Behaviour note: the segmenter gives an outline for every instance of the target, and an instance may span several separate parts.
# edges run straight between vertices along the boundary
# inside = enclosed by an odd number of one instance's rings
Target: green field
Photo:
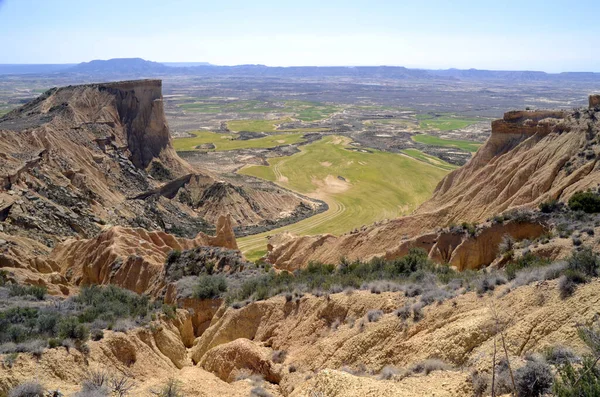
[[[323,233],[342,234],[360,226],[384,219],[389,219],[408,214],[429,197],[440,179],[450,171],[443,165],[434,165],[402,155],[374,150],[369,153],[347,150],[350,139],[338,136],[327,136],[320,140],[300,148],[301,152],[291,156],[269,159],[269,166],[251,166],[243,168],[239,173],[258,177],[269,180],[289,189],[326,201],[330,208],[326,212],[285,227],[260,234],[238,239],[239,247],[251,258],[255,259],[258,251],[265,249],[267,235],[272,235],[286,230],[299,235],[309,235]]]
[[[449,114],[418,114],[416,117],[419,122],[419,125],[422,130],[437,130],[446,131],[460,129],[464,128],[472,124],[482,121],[482,119],[461,117]]]
[[[299,120],[309,122],[325,119],[342,108],[318,102],[300,101],[296,100],[282,101],[237,100],[231,101],[213,98],[206,99],[197,99],[191,103],[185,103],[178,105],[183,110],[202,113],[280,113],[289,114]]]
[[[459,167],[452,164],[446,162],[434,156],[429,155],[420,151],[416,149],[405,149],[401,151],[411,157],[416,159],[427,163],[450,171],[455,169]]]
[[[311,122],[325,119],[334,113],[340,111],[339,107],[324,104],[316,102],[298,101],[287,101],[285,104],[287,109],[292,113],[294,113],[296,118],[302,121]]]
[[[299,133],[293,134],[283,134],[271,135],[260,138],[245,140],[237,140],[238,134],[222,134],[205,131],[191,132],[196,136],[187,138],[178,138],[173,140],[173,145],[176,151],[189,151],[196,150],[196,146],[211,143],[215,145],[215,151],[223,151],[254,148],[270,148],[283,145],[298,143],[304,141],[303,134]]]
[[[253,120],[236,120],[228,121],[227,125],[230,130],[237,132],[241,131],[258,132],[270,133],[279,132],[311,132],[328,131],[328,128],[303,128],[281,129],[276,129],[277,125],[292,121],[290,118],[282,118],[280,119],[273,119],[269,120],[265,119]]]
[[[258,113],[281,112],[284,110],[273,107],[270,107],[262,101],[250,100],[237,100],[232,102],[212,99],[201,99],[191,103],[180,104],[179,107],[185,110],[202,113]]]
[[[423,134],[418,135],[413,135],[411,138],[416,142],[429,145],[448,147],[454,147],[473,153],[477,151],[482,144],[470,141],[446,139],[431,135]]]

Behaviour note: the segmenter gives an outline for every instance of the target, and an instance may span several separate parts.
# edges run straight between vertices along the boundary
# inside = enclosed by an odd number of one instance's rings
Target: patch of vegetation
[[[249,139],[236,139],[240,136],[237,134],[223,134],[205,131],[191,132],[196,136],[187,138],[178,138],[173,140],[173,145],[176,151],[191,151],[198,150],[197,147],[206,144],[213,144],[215,149],[201,149],[212,151],[224,151],[257,148],[268,148],[299,143],[304,141],[303,133],[295,133],[271,135],[259,138]]]
[[[402,153],[406,154],[411,157],[424,162],[431,165],[438,167],[445,170],[453,170],[459,167],[452,164],[446,162],[434,156],[429,155],[420,151],[416,149],[403,149]]]
[[[526,252],[526,253],[513,262],[508,263],[505,267],[506,274],[509,280],[513,280],[516,276],[518,271],[528,268],[545,266],[550,264],[550,261],[539,257],[530,252]]]
[[[170,281],[176,281],[185,277],[207,274],[219,273],[226,268],[231,272],[234,272],[241,267],[248,264],[242,257],[238,250],[232,250],[220,247],[205,247],[201,246],[183,252],[174,250],[169,253],[167,257],[164,270],[166,278]]]
[[[482,119],[456,116],[451,114],[417,114],[416,118],[419,122],[420,128],[424,130],[432,130],[432,129],[445,131],[461,129],[481,121]]]
[[[579,327],[578,333],[583,342],[589,347],[591,354],[584,356],[581,364],[574,363],[569,360],[559,367],[557,380],[552,387],[553,395],[560,397],[600,396],[600,367],[597,365],[600,360],[600,332],[597,328],[587,327]]]
[[[277,131],[277,126],[284,123],[293,121],[289,118],[282,118],[280,119],[263,119],[241,120],[232,120],[227,122],[227,126],[229,130],[236,132],[244,131],[253,132],[273,133]]]
[[[209,275],[205,276],[200,276],[194,289],[193,297],[197,299],[212,299],[220,297],[223,293],[227,291],[227,283],[224,277],[220,275],[216,275],[212,276]]]
[[[160,181],[164,181],[173,179],[173,175],[171,171],[160,161],[154,160],[151,164],[149,171],[149,174],[154,178]]]
[[[557,211],[561,209],[562,205],[561,204],[558,200],[554,199],[551,199],[540,203],[539,208],[541,212],[546,213],[552,213]]]
[[[171,377],[164,386],[157,390],[152,390],[151,395],[158,397],[185,397],[181,390],[181,382]]]
[[[347,287],[371,289],[369,282],[381,280],[404,282],[421,279],[428,274],[432,274],[447,278],[452,271],[446,266],[437,266],[429,260],[425,251],[420,249],[413,249],[404,257],[388,261],[378,258],[366,262],[349,262],[344,260],[337,266],[318,263],[311,263],[304,269],[298,270],[293,273],[285,272],[276,273],[271,271],[246,279],[238,286],[227,291],[226,298],[228,302],[238,302],[250,299],[261,300],[283,293],[291,293],[299,290],[312,291],[340,291]],[[379,313],[373,312],[369,320],[375,321]],[[426,303],[430,304],[435,298]]]
[[[335,106],[316,102],[296,101],[287,101],[285,105],[290,110],[294,112],[299,120],[310,122],[324,119],[341,109]]]
[[[473,153],[477,151],[481,145],[480,143],[470,142],[472,141],[446,139],[431,135],[422,134],[410,136],[415,142],[422,143],[427,145],[447,147],[453,147],[457,148]]]
[[[54,348],[62,345],[64,341],[73,341],[77,348],[84,348],[84,343],[90,338],[90,329],[114,328],[123,320],[134,320],[141,324],[148,320],[148,314],[153,308],[149,298],[114,286],[101,287],[97,286],[82,287],[79,294],[66,300],[59,305],[51,305],[44,301],[36,301],[35,305],[22,306],[18,304],[0,311],[0,352],[29,352],[41,355],[46,347]],[[95,340],[99,331],[95,331]]]
[[[574,211],[582,211],[588,213],[600,213],[600,194],[590,191],[586,191],[584,192],[577,192],[571,196],[568,202],[569,208]]]
[[[187,111],[190,111],[209,114],[210,113],[267,113],[281,111],[284,109],[274,107],[262,101],[254,100],[240,100],[230,101],[211,98],[209,99],[198,99],[192,103],[184,103],[177,106]]]
[[[410,213],[431,195],[436,185],[449,171],[402,155],[374,150],[370,153],[348,150],[348,138],[337,136],[327,136],[320,140],[301,147],[300,152],[288,157],[272,158],[268,160],[270,166],[248,166],[237,172],[276,182],[284,187],[303,194],[320,194],[330,207],[328,211],[297,223],[263,233],[238,239],[238,243],[245,255],[256,250],[264,250],[267,236],[285,231],[301,235],[308,235],[322,233],[342,234],[365,225],[385,219],[392,219]]]
[[[8,397],[45,397],[45,389],[39,382],[35,381],[28,381],[18,385],[9,392]]]

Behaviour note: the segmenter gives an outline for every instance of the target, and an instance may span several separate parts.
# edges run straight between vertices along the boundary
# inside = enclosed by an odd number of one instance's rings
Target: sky
[[[138,57],[159,62],[208,62],[219,65],[262,64],[273,66],[335,66],[384,65],[434,69],[467,68],[502,70],[540,70],[548,72],[579,71],[600,72],[600,51],[597,44],[600,33],[600,1],[532,0],[479,0],[422,0],[414,1],[392,0],[245,0],[0,0],[0,63],[76,63],[98,59]]]

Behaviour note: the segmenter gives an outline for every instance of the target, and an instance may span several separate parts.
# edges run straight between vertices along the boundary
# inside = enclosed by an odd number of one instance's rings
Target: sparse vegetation
[[[90,329],[94,329],[93,339],[97,340],[102,337],[102,328],[109,328],[115,329],[127,319],[132,325],[134,320],[141,323],[148,321],[147,317],[152,307],[148,297],[138,295],[132,292],[113,286],[102,287],[98,286],[82,287],[79,294],[58,304],[48,305],[43,301],[38,301],[37,305],[25,307],[16,306],[0,311],[0,352],[10,353],[17,352],[28,352],[36,356],[41,356],[45,348],[56,348],[62,345],[68,347],[73,346],[83,351],[87,350],[85,344],[90,336]]]
[[[429,145],[447,147],[455,147],[473,153],[477,151],[481,145],[480,143],[462,140],[447,139],[441,138],[433,135],[421,134],[411,136],[411,138],[416,142],[417,142]],[[430,122],[421,122],[421,125],[431,126],[433,124]],[[449,127],[458,126],[458,123],[451,124],[449,123],[446,128],[451,129],[455,128],[447,128]],[[442,123],[437,123],[436,126],[442,126]]]
[[[553,375],[551,369],[545,362],[533,361],[527,361],[526,365],[516,370],[515,375],[515,379],[517,391],[517,395],[520,397],[538,397],[546,394],[551,389],[553,381]]]
[[[592,353],[583,357],[581,364],[574,364],[571,360],[567,360],[559,367],[558,374],[558,380],[554,382],[553,391],[554,395],[558,397],[590,397],[600,395],[600,367],[597,365],[600,360],[600,333],[598,328],[588,327],[579,327],[578,333],[583,342],[587,345]]]
[[[153,396],[160,397],[185,397],[181,390],[181,383],[177,380],[171,377],[164,386],[157,390],[152,390],[151,393]]]
[[[8,397],[45,397],[45,388],[39,383],[35,381],[28,381],[19,385],[14,388],[8,393]]]
[[[577,192],[571,196],[568,202],[569,208],[574,211],[582,211],[588,213],[600,213],[600,194],[590,191],[586,191],[584,192]]]
[[[193,297],[197,299],[213,299],[221,296],[225,292],[227,291],[227,283],[224,277],[219,275],[212,276],[208,275],[206,276],[200,276],[194,289]]]

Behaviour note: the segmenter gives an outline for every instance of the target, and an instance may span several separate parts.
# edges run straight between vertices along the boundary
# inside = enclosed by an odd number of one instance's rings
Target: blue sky
[[[600,54],[597,43],[600,32],[600,1],[511,0],[503,1],[427,0],[412,1],[304,0],[300,1],[276,0],[35,0],[0,0],[0,63],[69,63],[120,57],[140,57],[154,61],[193,62],[207,61],[215,64],[318,65],[394,65],[429,68],[472,68],[506,70],[583,71],[600,71]]]

